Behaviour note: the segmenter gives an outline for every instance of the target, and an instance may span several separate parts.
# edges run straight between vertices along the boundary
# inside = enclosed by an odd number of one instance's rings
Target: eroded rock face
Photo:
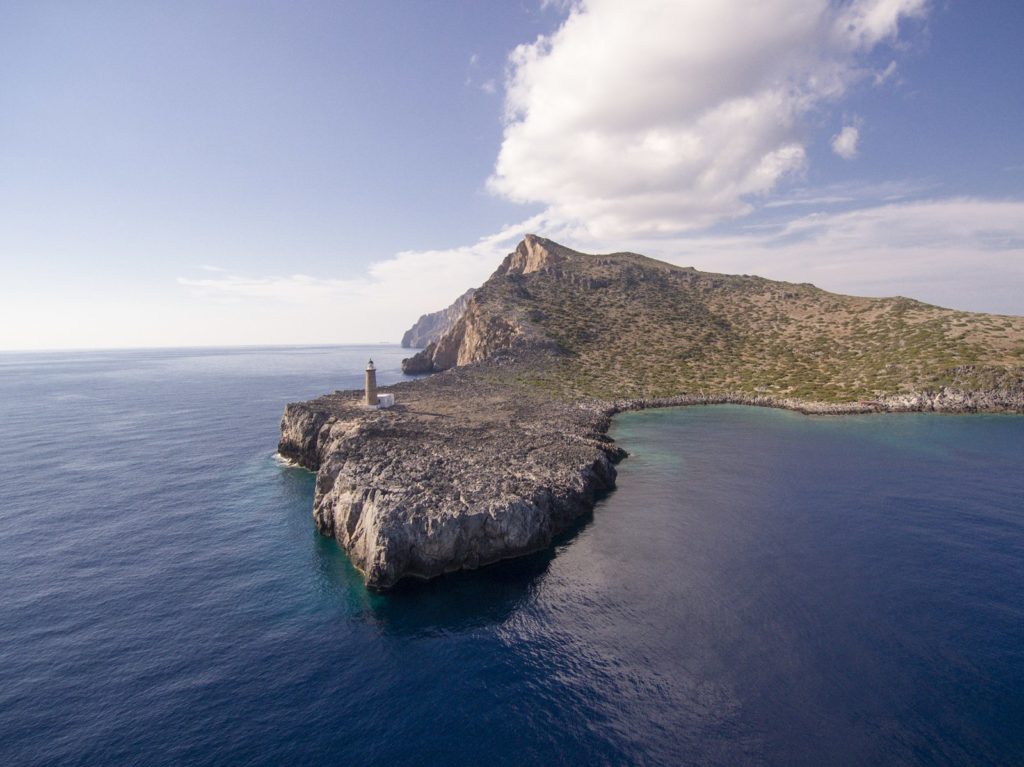
[[[448,330],[418,353],[402,362],[403,373],[412,374],[435,372],[484,360],[498,351],[514,349],[557,349],[556,345],[535,327],[528,313],[519,314],[506,298],[511,286],[516,286],[517,277],[538,272],[556,274],[567,255],[575,252],[535,235],[526,235],[515,251],[508,255],[488,281],[467,301],[461,314]]]
[[[509,254],[499,269],[497,274],[528,274],[540,271],[552,271],[557,270],[559,266],[565,259],[566,255],[577,253],[572,250],[546,239],[531,234],[527,234],[513,253]]]
[[[625,454],[604,436],[609,420],[603,409],[546,401],[509,388],[457,369],[422,381],[390,387],[399,403],[392,409],[377,411],[360,408],[357,392],[340,393],[285,408],[279,453],[317,472],[313,517],[320,532],[335,538],[366,577],[369,587],[388,588],[404,577],[428,578],[450,571],[475,567],[544,548],[580,516],[590,512],[598,495],[615,487],[615,464]]]
[[[319,446],[320,433],[329,419],[328,413],[303,403],[293,403],[286,406],[281,425],[281,435],[279,443],[279,454],[303,467],[315,471],[319,466],[320,459]]]
[[[477,301],[471,297],[463,313],[450,330],[413,357],[402,361],[402,370],[407,374],[436,372],[483,360],[497,351],[511,349],[519,340],[525,340],[523,329],[504,317],[483,309]]]

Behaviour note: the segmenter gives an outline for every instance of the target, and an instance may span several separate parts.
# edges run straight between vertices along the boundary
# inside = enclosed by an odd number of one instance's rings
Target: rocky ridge
[[[360,392],[341,392],[285,407],[279,454],[317,473],[313,515],[319,532],[335,537],[373,588],[389,588],[405,577],[427,578],[539,550],[591,509],[597,497],[615,486],[615,463],[625,455],[606,435],[612,415],[620,411],[654,407],[730,403],[786,408],[812,414],[930,411],[947,412],[1024,411],[1023,345],[1024,320],[955,312],[901,299],[859,299],[828,294],[812,286],[700,273],[631,254],[588,256],[529,235],[470,299],[449,330],[408,361],[407,370],[440,373],[382,389],[396,394],[397,407],[373,411],[360,406]],[[815,346],[805,357],[789,349],[789,364],[799,366],[816,359],[817,388],[764,390],[744,367],[729,366],[729,355],[749,353],[745,334],[761,332],[761,343],[776,349],[799,336],[788,317],[820,325],[822,314],[834,319],[841,354]],[[842,399],[826,384],[849,354],[853,365],[880,367],[869,387],[849,388]],[[665,303],[682,316],[689,334],[667,326],[675,351],[666,352],[642,322],[647,313],[660,317]],[[695,381],[673,363],[696,359],[691,336],[715,349],[703,369],[713,362],[726,368]],[[884,384],[898,354],[907,347],[898,334],[922,332],[930,333],[899,366],[900,384]],[[635,360],[671,377],[665,387]],[[603,365],[617,374],[594,378],[592,365]],[[566,330],[578,311],[589,311],[582,325]],[[849,333],[851,324],[866,337],[860,345]],[[730,309],[730,292],[745,316]],[[769,323],[756,318],[767,304]],[[625,335],[637,349],[617,344]]]

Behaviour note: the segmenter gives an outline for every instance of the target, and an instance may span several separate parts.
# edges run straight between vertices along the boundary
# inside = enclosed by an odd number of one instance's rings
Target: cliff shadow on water
[[[594,520],[592,512],[578,519],[571,528],[557,537],[551,546],[528,555],[507,559],[472,570],[460,570],[429,579],[405,578],[384,593],[367,588],[364,576],[355,568],[337,541],[312,531],[314,564],[323,588],[346,599],[354,612],[387,633],[402,636],[418,636],[453,632],[457,633],[504,624],[516,611],[534,600],[552,564]]]

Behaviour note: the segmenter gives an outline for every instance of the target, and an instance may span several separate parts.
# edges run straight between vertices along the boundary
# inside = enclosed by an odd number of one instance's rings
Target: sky
[[[761,275],[859,295],[902,295],[970,311],[1024,314],[1024,5],[1018,0],[690,0],[565,0],[357,2],[298,0],[257,2],[63,2],[0,0],[0,350],[395,342],[420,314],[441,308],[488,276],[525,233],[532,232],[587,252],[633,251],[704,270]]]

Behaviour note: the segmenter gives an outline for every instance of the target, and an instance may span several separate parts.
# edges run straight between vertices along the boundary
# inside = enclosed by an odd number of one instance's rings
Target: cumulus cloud
[[[841,4],[824,0],[734,0],[661,2],[657,0],[579,0],[557,32],[516,48],[510,57],[506,86],[506,128],[489,189],[514,201],[545,204],[550,220],[584,226],[597,235],[611,237],[692,230],[750,211],[751,201],[775,189],[782,179],[802,172],[807,162],[803,123],[810,111],[838,98],[856,81],[870,76],[861,59],[880,46],[897,41],[901,20],[925,14],[926,0],[855,0]]]
[[[837,134],[832,137],[831,146],[835,154],[846,160],[852,160],[858,155],[859,128],[854,125],[847,125]]]

